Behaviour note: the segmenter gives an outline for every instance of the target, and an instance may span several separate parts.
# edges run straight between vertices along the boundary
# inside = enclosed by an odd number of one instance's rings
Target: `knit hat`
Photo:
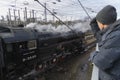
[[[109,25],[110,24],[115,22],[117,18],[117,15],[115,7],[114,7],[110,5],[109,5],[105,7],[96,15],[96,20],[102,23],[103,24]]]

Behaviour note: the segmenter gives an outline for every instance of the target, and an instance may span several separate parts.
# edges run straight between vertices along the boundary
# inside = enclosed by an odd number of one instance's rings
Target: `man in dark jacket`
[[[99,76],[100,80],[120,80],[120,20],[117,20],[116,22],[117,16],[116,10],[113,6],[109,5],[105,7],[99,12],[98,13],[94,19],[92,20],[90,24],[94,34],[97,39],[98,43],[99,51],[96,51],[91,54],[91,58],[90,58],[93,63],[99,68]]]

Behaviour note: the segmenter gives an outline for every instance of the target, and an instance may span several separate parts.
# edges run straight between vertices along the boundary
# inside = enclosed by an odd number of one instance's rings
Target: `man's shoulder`
[[[120,37],[120,20],[117,20],[116,22],[109,26],[111,27],[109,31],[108,29],[108,33],[107,36],[110,37],[116,36]]]
[[[111,32],[107,35],[110,37],[115,36],[120,37],[120,24],[116,26],[115,27],[112,31],[111,29]]]
[[[111,31],[120,31],[120,19],[118,20],[109,26],[111,26],[111,29],[110,27]]]

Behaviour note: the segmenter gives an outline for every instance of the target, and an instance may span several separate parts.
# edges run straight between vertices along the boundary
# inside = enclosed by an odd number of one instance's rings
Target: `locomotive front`
[[[37,42],[36,37],[34,33],[35,32],[29,29],[16,28],[16,29],[5,27],[0,27],[0,56],[1,68],[0,66],[1,70],[1,79],[4,80],[12,80],[20,78],[20,75],[26,74],[31,71],[31,70],[33,67],[34,66],[30,66],[35,62],[33,61],[37,60]],[[28,63],[30,62],[31,64]]]

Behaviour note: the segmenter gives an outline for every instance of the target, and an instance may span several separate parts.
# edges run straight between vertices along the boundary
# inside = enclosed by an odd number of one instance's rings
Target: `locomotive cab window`
[[[36,40],[35,40],[28,41],[28,45],[27,43],[28,49],[36,49],[37,48],[37,44]]]

